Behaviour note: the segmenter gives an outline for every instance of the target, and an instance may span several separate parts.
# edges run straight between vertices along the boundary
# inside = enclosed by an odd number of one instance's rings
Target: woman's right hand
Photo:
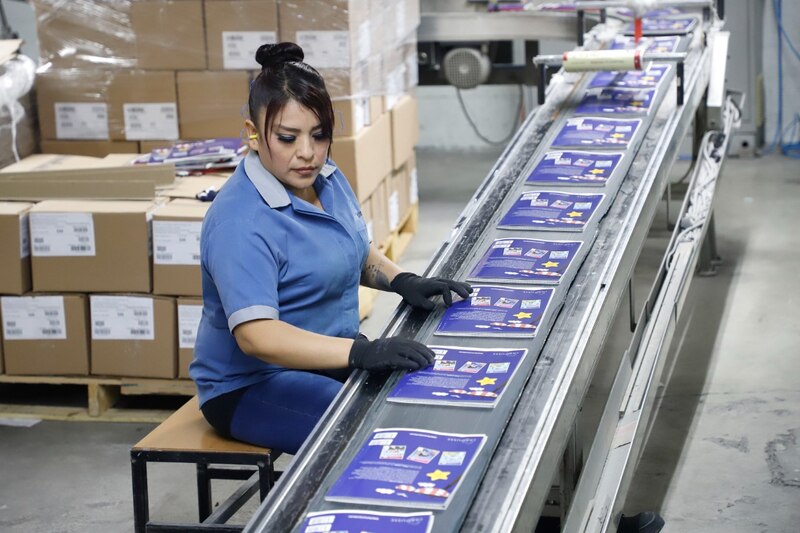
[[[434,360],[434,353],[425,345],[412,340],[395,337],[383,338],[370,341],[365,337],[359,336],[354,342],[349,354],[349,367],[379,372],[399,369],[408,370],[417,370],[431,364]]]

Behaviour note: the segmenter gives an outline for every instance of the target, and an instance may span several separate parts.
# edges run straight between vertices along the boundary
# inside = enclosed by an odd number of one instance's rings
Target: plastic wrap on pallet
[[[318,69],[325,79],[328,90],[334,100],[338,100],[386,94],[387,86],[406,86],[406,70],[394,73],[398,81],[386,82],[387,62],[394,64],[403,61],[401,50],[405,42],[415,35],[420,18],[418,0],[279,0],[279,24],[281,40],[296,42],[303,48],[306,62]]]
[[[34,77],[34,63],[29,57],[18,55],[0,66],[0,169],[32,153],[35,147],[34,122],[31,111],[31,102],[30,91],[33,85]]]
[[[40,63],[56,68],[93,68],[206,69],[205,37],[202,0],[151,0],[143,1],[121,0],[33,0],[40,43]]]

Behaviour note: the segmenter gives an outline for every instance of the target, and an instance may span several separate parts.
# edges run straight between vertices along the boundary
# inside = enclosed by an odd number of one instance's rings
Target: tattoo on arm
[[[384,291],[390,291],[391,289],[390,283],[386,275],[382,270],[383,261],[381,261],[377,264],[368,264],[365,268],[361,280],[365,285]]]

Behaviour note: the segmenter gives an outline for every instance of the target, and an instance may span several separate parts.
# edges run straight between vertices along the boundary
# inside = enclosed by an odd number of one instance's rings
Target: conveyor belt
[[[324,497],[374,428],[401,427],[456,433],[486,433],[487,442],[445,511],[435,511],[434,531],[532,531],[541,512],[578,409],[594,369],[613,316],[624,293],[667,180],[670,169],[708,85],[711,55],[699,32],[681,43],[689,53],[686,62],[685,105],[675,105],[674,71],[660,88],[652,109],[630,143],[619,168],[604,187],[546,187],[550,190],[573,192],[603,192],[605,196],[594,219],[579,233],[496,229],[500,219],[523,191],[544,189],[523,183],[576,105],[592,75],[566,74],[551,84],[546,103],[529,116],[466,207],[449,238],[434,257],[426,273],[463,279],[494,239],[508,237],[582,241],[581,251],[556,289],[536,337],[531,339],[507,338],[443,337],[432,334],[444,312],[441,308],[429,314],[399,307],[384,334],[410,337],[429,344],[491,348],[527,348],[530,353],[508,385],[502,401],[492,410],[386,403],[385,398],[399,376],[379,377],[360,372],[351,376],[324,419],[247,527],[251,531],[283,531],[296,528],[307,512],[354,507],[325,501]],[[601,26],[591,33],[586,48],[600,48],[608,44],[599,33]],[[387,507],[358,504],[357,508],[387,511]]]

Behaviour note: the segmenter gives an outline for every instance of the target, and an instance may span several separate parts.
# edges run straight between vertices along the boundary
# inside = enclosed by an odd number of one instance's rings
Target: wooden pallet
[[[143,422],[160,423],[174,411],[170,409],[148,409],[119,407],[120,399],[125,396],[163,395],[176,396],[193,396],[196,392],[194,384],[191,380],[182,379],[178,380],[138,378],[51,376],[18,376],[0,375],[0,384],[24,385],[61,385],[86,386],[86,406],[58,405],[60,398],[56,387],[52,387],[56,392],[48,392],[48,397],[55,405],[15,403],[4,395],[0,395],[0,418],[32,418],[48,420],[104,421],[125,422]]]
[[[413,204],[397,226],[378,248],[390,259],[396,263],[408,247],[414,235],[417,231],[419,212],[419,204]]]

